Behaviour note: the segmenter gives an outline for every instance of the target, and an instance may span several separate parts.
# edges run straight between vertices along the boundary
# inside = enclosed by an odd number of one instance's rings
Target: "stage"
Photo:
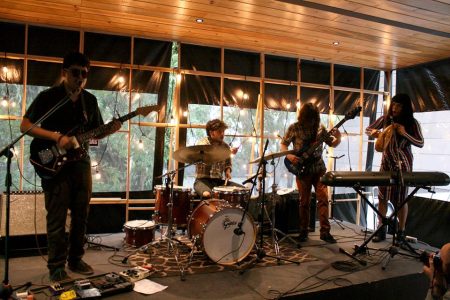
[[[352,253],[355,245],[363,244],[364,232],[360,227],[344,222],[342,228],[332,220],[332,233],[339,242],[335,244],[328,244],[320,240],[318,230],[310,233],[309,240],[298,250],[292,242],[286,239],[280,244],[281,252],[285,253],[283,247],[290,247],[293,252],[298,251],[304,259],[299,265],[287,262],[263,264],[254,260],[254,254],[250,253],[242,264],[228,266],[215,271],[190,273],[187,267],[183,281],[178,271],[169,276],[156,273],[148,278],[167,287],[164,291],[148,296],[132,291],[107,297],[111,299],[175,299],[267,299],[286,298],[321,299],[425,299],[428,288],[428,279],[422,274],[422,263],[417,259],[397,253],[386,265],[388,253],[378,249],[390,249],[392,239],[390,234],[385,242],[375,244],[370,242],[368,252],[356,256],[368,264],[364,266],[355,260],[340,252],[340,247]],[[97,275],[112,272],[119,272],[131,268],[133,249],[124,245],[125,233],[90,236],[89,241],[118,248],[118,251],[93,245],[89,246],[86,252],[85,261],[92,265]],[[15,287],[29,282],[33,284],[32,289],[38,291],[43,285],[49,285],[45,256],[10,258],[9,282]],[[49,299],[50,291],[45,288],[35,294],[36,299]],[[431,251],[435,249],[420,242],[411,245],[415,248]],[[150,256],[148,261],[157,269],[159,259]],[[126,264],[121,264],[124,256],[131,256]],[[69,275],[74,278],[84,278],[68,271]],[[412,254],[410,252],[400,249],[400,253]],[[269,240],[267,247],[273,247]],[[2,271],[4,268],[4,259],[2,259]]]

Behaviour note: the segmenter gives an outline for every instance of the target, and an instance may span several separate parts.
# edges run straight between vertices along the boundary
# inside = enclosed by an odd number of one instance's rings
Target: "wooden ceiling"
[[[392,1],[374,0],[266,0],[71,0],[0,0],[0,19],[8,21],[18,21],[33,24],[152,38],[271,54],[387,70],[414,65],[450,57],[450,0],[396,0]],[[205,22],[197,23],[196,18],[202,18]],[[333,45],[334,41],[339,42],[337,46]]]

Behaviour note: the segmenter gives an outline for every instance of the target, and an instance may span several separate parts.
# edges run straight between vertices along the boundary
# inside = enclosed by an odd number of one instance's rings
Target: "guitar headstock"
[[[135,112],[136,112],[136,115],[146,116],[150,113],[154,111],[158,111],[159,109],[159,105],[152,105],[148,106],[145,106],[137,108]]]
[[[362,108],[361,106],[357,106],[346,114],[345,117],[346,120],[354,119],[356,116],[357,115],[361,112]]]

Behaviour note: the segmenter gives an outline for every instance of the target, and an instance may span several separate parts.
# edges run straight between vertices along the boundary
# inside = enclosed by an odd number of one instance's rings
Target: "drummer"
[[[211,198],[213,188],[219,186],[233,186],[244,187],[237,183],[228,180],[231,179],[232,165],[231,158],[227,158],[226,160],[209,164],[199,163],[196,166],[196,179],[194,183],[194,189],[199,196],[203,199],[207,199]],[[229,148],[232,154],[236,154],[238,149],[236,148],[232,148],[224,142],[224,133],[228,126],[222,121],[218,119],[214,119],[207,122],[206,129],[207,136],[199,141],[196,145],[210,145],[225,146]]]

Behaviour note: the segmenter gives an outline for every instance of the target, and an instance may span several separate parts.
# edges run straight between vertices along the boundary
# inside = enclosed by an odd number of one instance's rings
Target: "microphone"
[[[233,231],[235,235],[239,235],[238,236],[243,234],[244,233],[240,226],[239,226],[237,227],[236,227]]]

